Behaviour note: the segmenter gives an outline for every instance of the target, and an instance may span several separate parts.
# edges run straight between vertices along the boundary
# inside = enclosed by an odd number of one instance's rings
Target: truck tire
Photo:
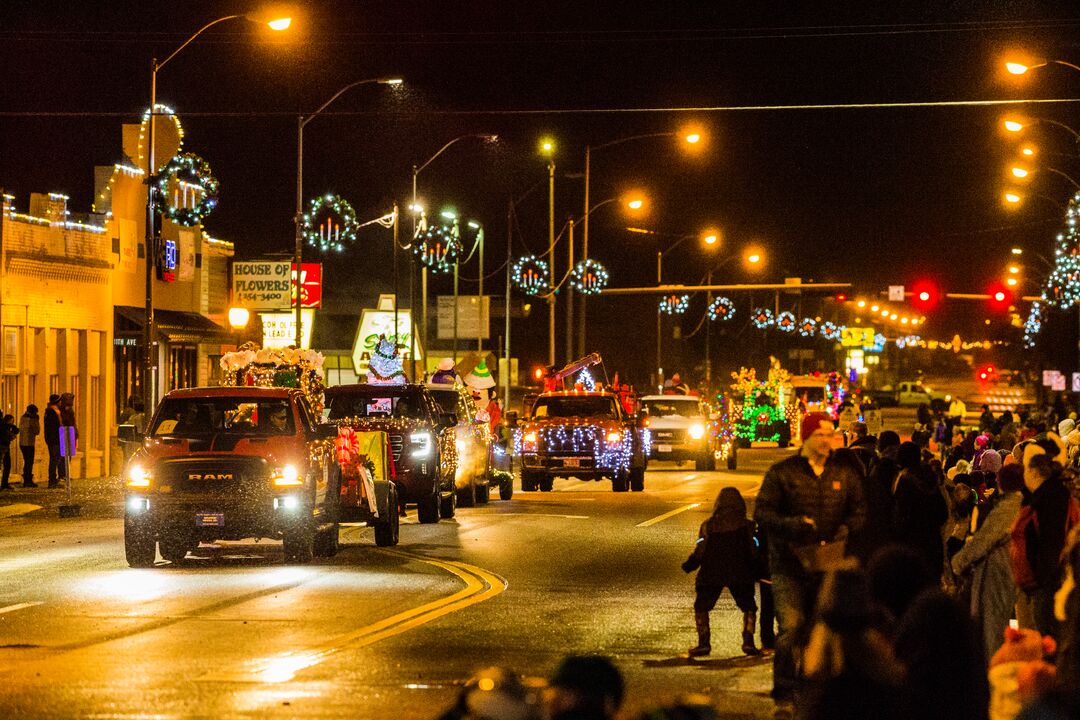
[[[124,539],[126,560],[131,568],[144,568],[154,566],[156,543],[152,534],[133,526],[129,523],[125,523],[125,532]]]
[[[395,483],[391,483],[389,496],[388,507],[391,508],[386,517],[374,523],[374,530],[376,545],[380,547],[387,547],[396,546],[399,541],[399,516],[396,510],[398,499]]]
[[[173,564],[180,564],[186,556],[192,544],[187,540],[179,538],[163,538],[159,543],[159,548],[162,558]]]
[[[550,475],[545,475],[540,478],[539,483],[539,490],[542,492],[551,492],[553,489],[554,477]]]
[[[627,492],[629,485],[629,471],[621,471],[612,476],[612,488],[613,492]]]
[[[457,496],[456,505],[460,507],[474,507],[477,503],[477,489],[470,478],[469,483],[464,487],[456,489]]]
[[[336,513],[328,527],[317,532],[314,541],[314,556],[319,557],[333,557],[338,553],[340,548],[339,535],[339,520]]]
[[[307,564],[313,559],[316,534],[314,523],[309,520],[301,523],[294,527],[290,528],[283,533],[284,562],[291,564]]]
[[[531,492],[537,490],[539,483],[538,477],[528,470],[522,469],[521,472],[521,487],[522,491]]]
[[[437,489],[431,494],[417,503],[418,517],[419,522],[423,524],[430,524],[439,522],[439,516],[440,496]]]
[[[452,490],[444,495],[440,493],[439,514],[442,519],[452,519],[455,514],[457,503],[457,495],[456,491]]]
[[[499,495],[501,500],[508,501],[512,498],[514,489],[512,475],[510,476],[500,476]]]
[[[476,504],[481,505],[489,504],[490,498],[490,486],[487,479],[475,488],[475,496]]]
[[[639,468],[635,468],[630,471],[629,478],[630,489],[634,492],[641,492],[644,490],[645,482],[645,470],[644,466]]]

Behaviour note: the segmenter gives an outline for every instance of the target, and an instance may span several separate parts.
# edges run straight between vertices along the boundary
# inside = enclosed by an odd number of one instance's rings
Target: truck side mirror
[[[333,439],[337,437],[339,430],[336,425],[328,423],[320,423],[315,426],[315,434],[318,439]]]
[[[117,436],[119,440],[123,442],[134,443],[142,441],[143,437],[136,426],[132,424],[122,424],[118,426]]]

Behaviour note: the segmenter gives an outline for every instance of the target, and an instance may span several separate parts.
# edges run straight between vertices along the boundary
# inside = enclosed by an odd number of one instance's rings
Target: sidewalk
[[[22,488],[21,477],[12,476],[12,490],[0,492],[0,523],[11,522],[18,519],[53,518],[59,516],[59,507],[68,503],[67,489],[63,486],[52,489],[46,487],[46,481],[39,482],[38,487]],[[118,479],[114,477],[72,479],[71,503],[81,506],[80,516],[98,518],[123,518],[123,491]]]

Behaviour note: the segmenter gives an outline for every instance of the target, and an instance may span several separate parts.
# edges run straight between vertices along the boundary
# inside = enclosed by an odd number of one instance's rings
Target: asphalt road
[[[613,494],[609,482],[556,481],[554,493],[516,493],[512,500],[459,511],[456,518],[433,525],[406,524],[397,549],[376,549],[369,529],[354,526],[341,530],[345,547],[337,557],[305,566],[283,566],[279,542],[245,543],[202,549],[177,568],[162,561],[154,569],[134,570],[124,564],[120,496],[108,483],[86,490],[83,517],[59,520],[60,491],[17,491],[1,501],[43,504],[44,509],[0,522],[0,717],[169,718],[173,717],[432,718],[452,703],[462,682],[480,667],[503,664],[539,681],[568,653],[603,653],[614,658],[629,684],[625,715],[676,695],[701,692],[729,717],[768,717],[769,660],[744,657],[739,649],[741,616],[726,594],[713,614],[713,657],[691,662],[685,652],[694,640],[692,616],[693,582],[679,567],[720,488],[732,484],[752,499],[766,467],[791,451],[741,450],[739,471],[701,473],[665,462],[651,465],[644,493]]]

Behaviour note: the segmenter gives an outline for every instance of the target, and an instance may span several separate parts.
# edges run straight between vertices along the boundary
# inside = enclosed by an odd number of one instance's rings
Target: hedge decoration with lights
[[[511,278],[515,285],[527,295],[537,295],[547,290],[549,286],[549,278],[550,270],[547,262],[530,255],[517,260],[511,268]]]
[[[318,248],[324,252],[331,250],[342,252],[346,244],[352,244],[357,238],[357,219],[355,211],[349,203],[338,195],[328,193],[312,199],[306,212],[302,215],[301,228],[302,237],[309,246]]]
[[[180,153],[172,158],[161,170],[155,181],[155,194],[158,198],[156,205],[158,212],[179,225],[190,227],[202,224],[205,218],[217,206],[219,190],[219,182],[212,174],[209,164],[201,157],[193,153]],[[197,201],[188,207],[186,200],[189,191]],[[174,200],[180,200],[181,194],[185,201],[178,205]],[[169,189],[172,184],[173,194],[170,198]]]
[[[570,283],[574,290],[584,295],[598,294],[607,286],[609,278],[608,272],[601,263],[591,259],[585,259],[576,264],[570,276]]]
[[[710,304],[707,310],[708,316],[710,320],[721,320],[725,321],[733,318],[735,314],[735,307],[733,302],[727,297],[716,297]]]

